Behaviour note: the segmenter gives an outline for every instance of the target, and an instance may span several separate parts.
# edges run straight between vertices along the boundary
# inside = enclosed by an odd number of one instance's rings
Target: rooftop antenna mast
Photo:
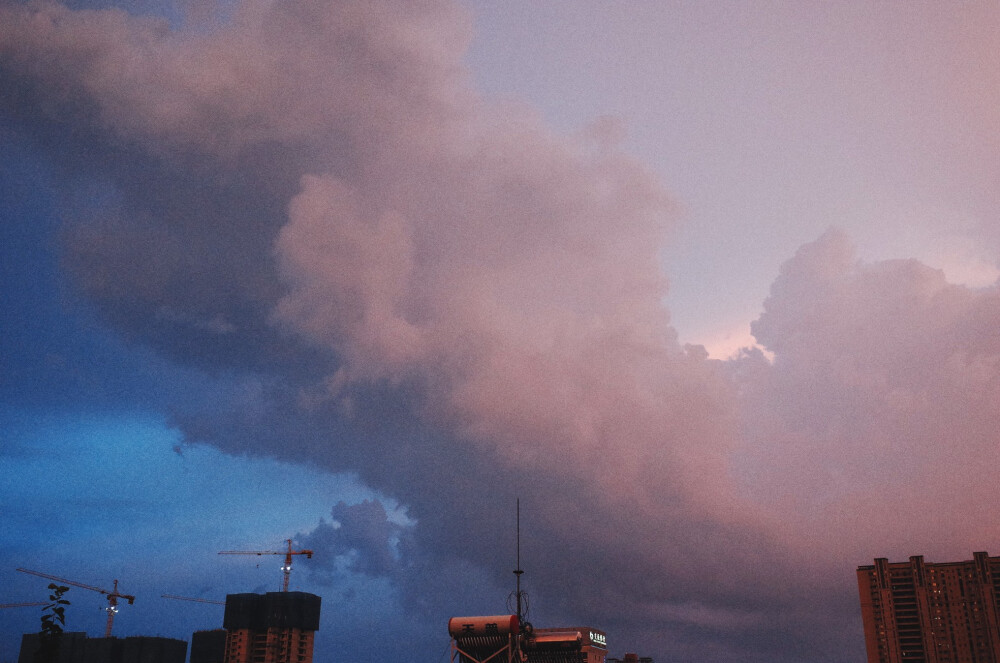
[[[523,593],[520,586],[521,576],[524,572],[521,568],[520,561],[520,519],[519,498],[516,499],[516,545],[517,567],[513,572],[516,577],[516,602],[518,623],[523,624],[524,615],[523,614]]]
[[[516,577],[516,587],[515,591],[516,603],[516,617],[519,631],[514,639],[515,654],[516,658],[510,660],[526,661],[527,659],[522,649],[525,645],[526,641],[532,639],[533,629],[531,623],[525,620],[528,609],[525,592],[521,589],[521,577],[524,573],[520,561],[520,501],[517,497],[516,504],[516,545],[517,567],[513,572]]]

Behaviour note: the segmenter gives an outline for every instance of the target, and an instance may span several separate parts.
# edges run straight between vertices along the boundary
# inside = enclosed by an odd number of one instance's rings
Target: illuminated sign
[[[590,640],[594,645],[606,648],[606,635],[602,633],[594,631],[590,631]]]

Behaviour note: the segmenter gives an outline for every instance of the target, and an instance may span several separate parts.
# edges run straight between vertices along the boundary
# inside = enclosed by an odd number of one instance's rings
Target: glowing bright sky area
[[[864,260],[916,257],[945,272],[951,282],[992,286],[998,275],[994,241],[984,236],[996,213],[996,54],[990,47],[997,9],[986,4],[898,3],[780,3],[767,8],[723,3],[605,3],[539,3],[534,2],[474,3],[477,31],[468,58],[476,83],[486,94],[529,101],[553,126],[574,132],[601,118],[613,118],[624,147],[657,172],[682,211],[679,225],[665,249],[665,269],[672,282],[668,305],[684,341],[708,345],[741,326],[747,336],[780,264],[800,246],[833,225],[848,231]]]
[[[876,557],[946,561],[1000,550],[995,492],[1000,421],[999,8],[988,2],[771,3],[391,0],[73,3],[0,2],[0,604],[44,599],[45,581],[13,571],[25,567],[137,595],[116,619],[115,633],[178,636],[221,625],[221,608],[160,599],[161,593],[208,598],[278,588],[280,558],[219,557],[223,549],[278,549],[287,537],[317,554],[295,562],[291,586],[324,597],[316,661],[439,661],[448,657],[447,619],[460,614],[502,614],[513,583],[515,499],[522,501],[522,562],[535,627],[588,624],[608,631],[609,652],[691,663],[746,661],[847,663],[864,657],[854,569]],[[0,663],[16,660],[20,634],[38,629],[37,609],[0,609]],[[101,596],[73,588],[66,628],[102,634]]]

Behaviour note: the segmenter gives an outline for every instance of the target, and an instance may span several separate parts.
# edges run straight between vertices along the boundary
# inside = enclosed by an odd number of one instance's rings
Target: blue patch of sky
[[[0,125],[0,144],[4,144],[4,159],[0,161],[0,402],[34,407],[73,404],[119,408],[124,400],[133,406],[153,407],[172,392],[190,388],[197,375],[168,363],[141,346],[129,346],[101,325],[96,315],[62,278],[59,254],[59,195],[53,183],[50,166],[14,133]]]
[[[281,582],[281,556],[219,557],[222,549],[281,550],[284,538],[314,528],[338,499],[353,502],[376,497],[349,475],[335,475],[273,460],[229,457],[208,446],[184,446],[178,454],[179,434],[148,415],[35,412],[0,408],[0,425],[19,453],[3,457],[4,479],[0,486],[0,565],[1,585],[7,588],[0,602],[44,600],[47,581],[13,571],[19,566],[104,587],[119,577],[122,591],[142,596],[142,604],[156,606],[162,593],[200,596],[223,600],[226,593],[245,591],[275,591]],[[75,591],[86,607],[76,611],[76,621],[67,626],[99,636],[104,617],[92,608],[103,606],[101,596]],[[148,633],[165,627],[144,608],[134,608],[134,619],[120,618],[127,633]],[[181,637],[187,638],[183,616],[195,609],[182,604],[173,608]],[[301,588],[308,586],[307,568],[292,576]],[[365,587],[365,593],[385,594],[378,587]],[[30,615],[22,628],[34,629]],[[11,645],[0,648],[0,661]],[[164,605],[152,612],[162,617]]]
[[[380,498],[350,474],[337,475],[272,459],[228,456],[213,447],[183,444],[180,433],[166,425],[165,406],[182,394],[210,393],[210,379],[174,364],[145,347],[126,343],[111,331],[64,280],[59,261],[59,202],[64,192],[56,189],[51,166],[11,130],[0,125],[4,157],[0,162],[0,564],[0,603],[46,600],[48,580],[15,572],[19,566],[109,589],[117,578],[122,592],[136,595],[135,606],[122,606],[114,633],[160,635],[188,639],[195,629],[221,627],[221,607],[159,598],[164,593],[222,600],[228,592],[277,590],[281,581],[281,556],[226,559],[216,553],[224,549],[281,549],[284,539],[314,529],[336,503]],[[106,601],[99,593],[73,588],[66,628],[100,636],[104,631]],[[39,630],[39,608],[0,609],[0,663],[16,661],[21,633]],[[370,597],[391,612],[394,593],[384,582],[349,577],[335,593]],[[293,573],[293,588],[329,595],[333,591],[311,582],[306,568]],[[400,508],[389,501],[386,508],[406,520]],[[86,195],[100,193],[100,184],[91,184]],[[345,614],[331,608],[325,621]]]
[[[314,527],[339,498],[352,502],[374,497],[349,475],[336,475],[269,459],[228,456],[210,446],[181,445],[180,434],[148,414],[55,413],[4,408],[0,410],[0,421],[19,454],[5,457],[8,479],[3,485],[4,500],[25,505],[35,529],[24,531],[23,544],[33,548],[50,539],[64,521],[73,520],[65,534],[71,544],[94,542],[94,538],[125,536],[134,541],[144,536],[161,544],[164,537],[176,538],[180,530],[189,545],[201,540],[209,547],[266,543],[270,536],[278,546],[284,536]],[[16,512],[2,517],[21,518]]]
[[[120,9],[135,16],[152,17],[166,20],[173,29],[183,28],[197,32],[209,32],[228,23],[238,7],[239,0],[65,0],[68,6],[75,9],[101,10],[108,9]]]

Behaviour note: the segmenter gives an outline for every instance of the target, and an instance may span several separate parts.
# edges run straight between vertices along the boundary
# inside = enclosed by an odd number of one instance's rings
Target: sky
[[[280,550],[287,538],[316,554],[294,562],[290,588],[323,596],[316,661],[446,661],[449,616],[506,613],[516,563],[515,502],[520,499],[523,579],[535,627],[590,625],[607,631],[611,656],[630,652],[670,661],[852,662],[865,659],[855,569],[877,557],[953,561],[1000,550],[995,492],[1000,414],[999,50],[1000,10],[993,3],[481,2],[477,0],[21,2],[0,0],[0,603],[45,600],[47,580],[14,571],[19,566],[136,596],[116,616],[114,634],[177,637],[222,625],[222,607],[160,598],[165,594],[211,599],[281,587],[280,556],[218,556],[221,550]],[[106,620],[102,595],[73,587],[65,627],[100,637]],[[21,633],[38,629],[38,608],[0,609],[0,663],[16,660]]]

